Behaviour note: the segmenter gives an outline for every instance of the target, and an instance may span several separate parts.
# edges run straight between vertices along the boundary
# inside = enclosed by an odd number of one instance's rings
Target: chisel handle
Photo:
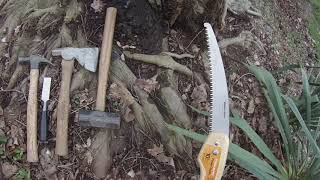
[[[47,101],[43,102],[43,106],[41,114],[40,125],[40,135],[39,140],[40,138],[40,143],[46,143],[47,141],[48,124],[47,107]]]
[[[62,77],[60,90],[58,103],[57,110],[57,119],[56,140],[56,154],[60,156],[66,156],[68,153],[68,128],[69,116],[70,94],[70,84],[73,70],[74,66],[74,60],[62,60],[61,67],[62,65]]]
[[[28,99],[27,110],[27,161],[30,162],[38,162],[38,154],[37,133],[37,118],[38,112],[37,91],[38,87],[39,69],[31,69],[30,72],[30,82]]]

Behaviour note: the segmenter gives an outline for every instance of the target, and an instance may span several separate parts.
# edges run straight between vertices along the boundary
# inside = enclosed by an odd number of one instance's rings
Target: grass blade
[[[281,135],[282,139],[284,143],[284,147],[286,152],[287,158],[289,160],[290,164],[289,166],[293,165],[295,157],[291,155],[293,155],[295,151],[295,149],[293,145],[291,132],[287,115],[286,114],[284,105],[281,96],[282,95],[279,88],[270,72],[267,71],[254,65],[247,65],[247,68],[255,75],[257,79],[265,85],[265,86],[263,90],[269,106],[270,107],[276,121],[277,126]]]
[[[235,161],[238,165],[246,169],[250,172],[255,175],[260,179],[282,179],[280,174],[276,171],[267,163],[259,158],[255,155],[247,151],[235,144],[231,143],[230,142],[229,151],[229,157],[228,155],[229,160]]]
[[[306,110],[306,122],[309,122],[311,119],[311,96],[310,89],[308,81],[308,78],[306,73],[304,69],[301,68],[302,75],[303,87],[303,94],[305,102]]]
[[[283,96],[284,100],[285,99],[289,106],[292,111],[300,124],[302,129],[312,146],[315,152],[316,154],[317,152],[317,157],[320,157],[320,150],[315,139],[313,137],[311,133],[305,123],[298,109],[291,98],[286,96]]]
[[[202,115],[205,116],[209,117],[210,115],[210,113],[209,112],[200,110],[192,106],[187,104],[187,106],[191,108],[192,111],[197,112],[197,113]]]
[[[259,150],[261,153],[275,165],[279,171],[280,171],[284,174],[286,174],[286,172],[280,161],[277,159],[265,143],[260,137],[250,126],[245,120],[239,117],[234,117],[236,118],[230,118],[230,122],[238,127],[245,132],[245,133]]]

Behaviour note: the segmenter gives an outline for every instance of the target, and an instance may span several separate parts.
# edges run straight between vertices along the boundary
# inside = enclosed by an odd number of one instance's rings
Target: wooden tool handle
[[[38,162],[38,154],[37,133],[37,116],[38,112],[37,91],[38,87],[39,69],[31,69],[30,74],[30,82],[28,99],[27,112],[27,161],[30,162]]]
[[[103,111],[105,110],[105,101],[107,85],[108,76],[111,57],[113,40],[114,30],[116,19],[117,8],[109,7],[108,9],[107,7],[105,22],[104,29],[103,38],[99,63],[99,69],[98,84],[97,95],[96,106],[96,110]]]
[[[62,156],[66,156],[68,153],[68,121],[69,115],[70,93],[70,84],[73,70],[74,66],[74,60],[62,60],[61,67],[62,65],[62,77],[60,91],[58,104],[57,109],[57,119],[56,140],[56,154]]]
[[[229,145],[229,139],[227,135],[220,133],[210,133],[206,141],[203,145],[198,157],[198,161],[200,165],[200,179],[203,180],[220,180],[222,177],[227,158],[228,151]]]

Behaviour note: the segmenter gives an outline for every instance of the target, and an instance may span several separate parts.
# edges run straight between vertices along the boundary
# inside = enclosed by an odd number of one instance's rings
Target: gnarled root
[[[161,67],[165,67],[184,74],[188,76],[192,76],[192,71],[187,67],[176,62],[172,57],[167,54],[169,53],[157,55],[148,55],[142,54],[132,53],[128,51],[124,51],[124,55],[129,58],[132,59],[140,61],[157,65]],[[186,55],[180,55],[180,57],[186,57]],[[170,53],[170,55],[173,55],[173,53]],[[174,56],[177,56],[175,53]]]

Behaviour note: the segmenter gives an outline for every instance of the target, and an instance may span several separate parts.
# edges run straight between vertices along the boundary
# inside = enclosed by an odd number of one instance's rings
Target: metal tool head
[[[50,93],[51,79],[50,77],[44,77],[43,84],[42,92],[41,96],[41,100],[45,102],[49,100]]]
[[[97,48],[76,48],[69,47],[65,48],[61,48],[53,50],[52,53],[53,56],[63,56],[61,57],[65,60],[72,60],[76,59],[84,68],[90,71],[95,72],[97,67],[99,53],[99,49]]]
[[[51,64],[52,66],[52,63],[45,58],[41,56],[37,55],[32,55],[28,57],[18,57],[18,61],[21,63],[30,63],[30,68],[33,69],[37,69],[39,68],[39,64],[44,63]]]
[[[210,121],[211,119],[210,130],[211,132],[229,134],[229,110],[228,91],[226,77],[222,59],[220,51],[213,29],[209,23],[204,24],[206,30],[209,52],[211,75],[211,109],[211,114]]]
[[[119,129],[120,127],[120,118],[116,113],[104,112],[100,111],[96,111],[80,110],[79,113],[78,118],[79,116],[79,122],[80,126],[91,127],[95,127],[113,129]]]

